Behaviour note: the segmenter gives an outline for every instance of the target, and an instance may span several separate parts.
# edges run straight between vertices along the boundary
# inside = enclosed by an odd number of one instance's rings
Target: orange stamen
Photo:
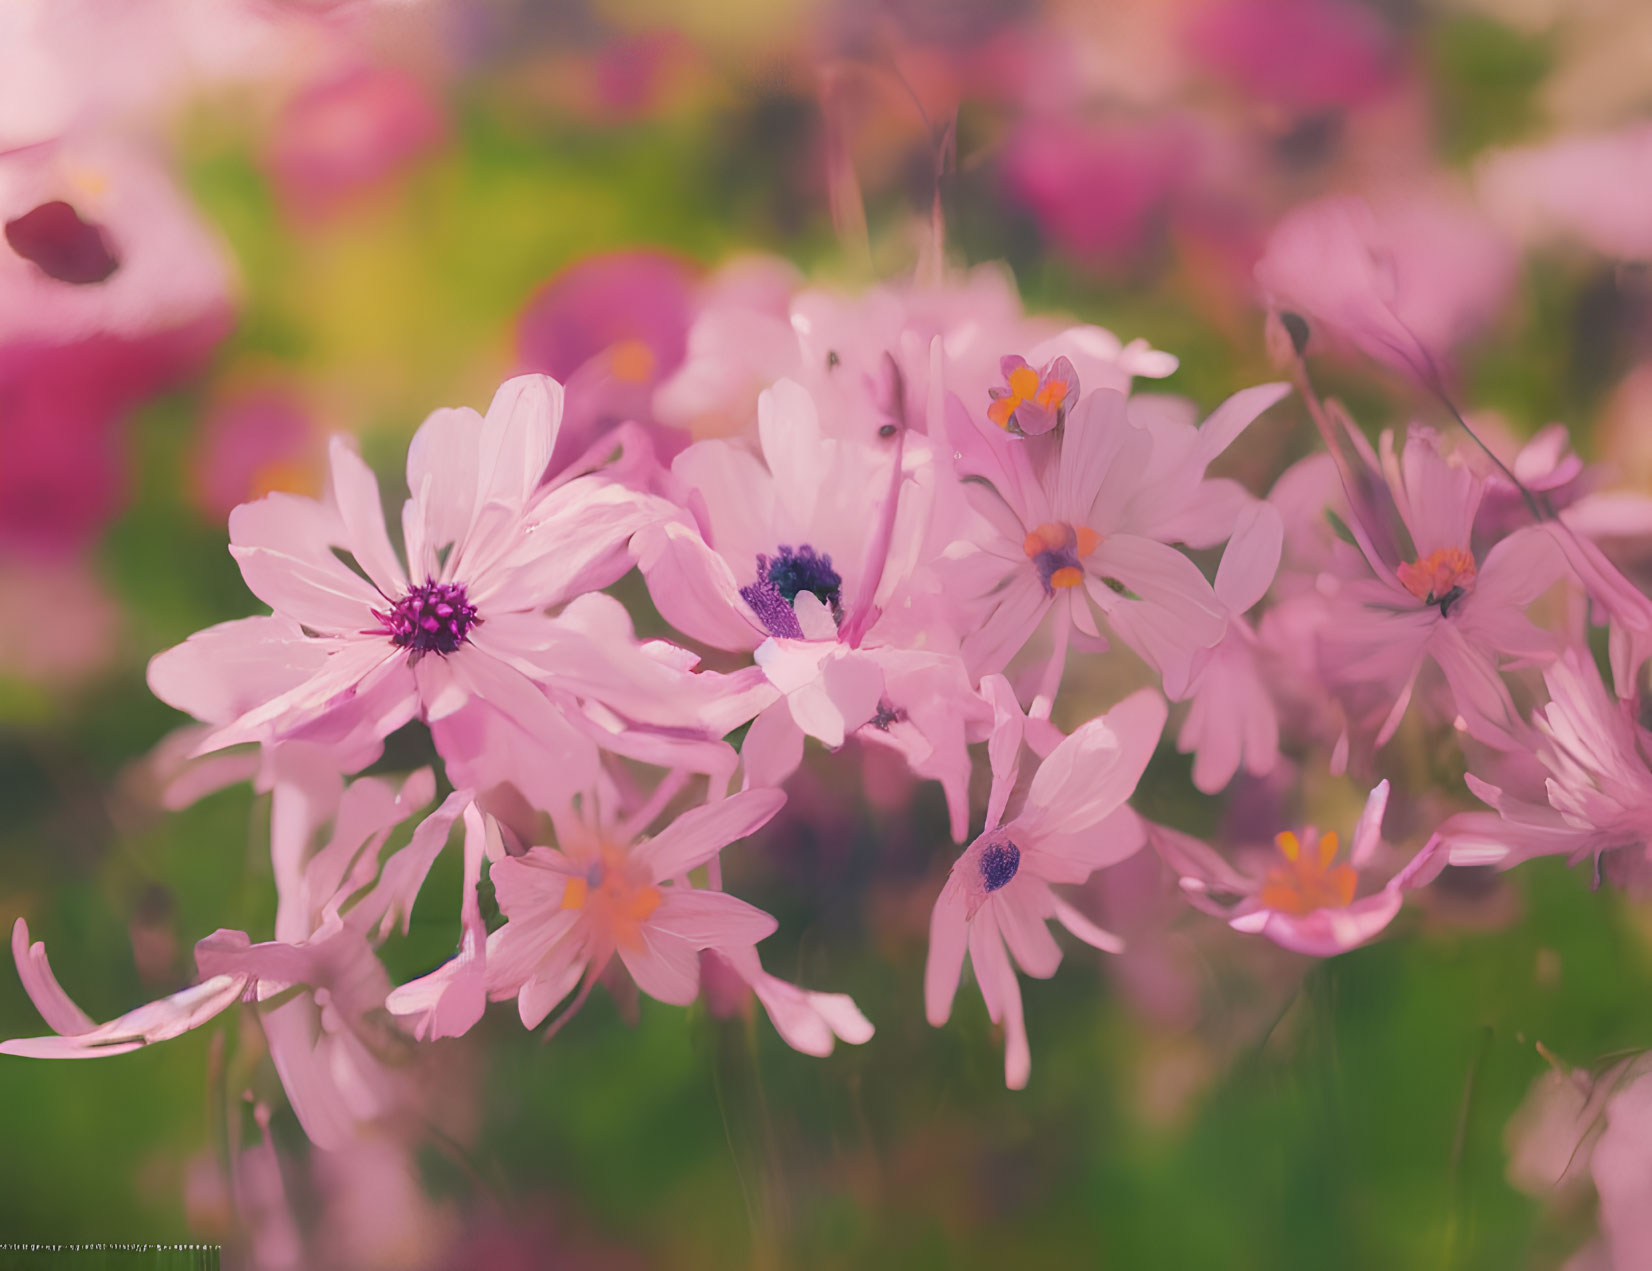
[[[1353,902],[1358,880],[1357,872],[1350,864],[1332,865],[1338,849],[1338,837],[1333,831],[1315,839],[1310,830],[1306,852],[1302,840],[1294,833],[1287,831],[1276,836],[1276,845],[1285,863],[1268,869],[1258,900],[1267,909],[1299,916],[1324,908],[1343,908]]]
[[[1049,580],[1052,588],[1072,588],[1080,586],[1083,581],[1083,572],[1075,567],[1063,567],[1052,572]]]
[[[1402,585],[1418,599],[1428,604],[1437,603],[1455,588],[1466,590],[1472,586],[1476,577],[1476,565],[1471,554],[1460,547],[1449,547],[1436,550],[1412,563],[1401,564],[1396,569],[1396,576]]]

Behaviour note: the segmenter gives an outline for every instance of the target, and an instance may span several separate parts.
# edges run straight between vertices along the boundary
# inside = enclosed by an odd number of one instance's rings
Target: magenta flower
[[[983,521],[979,541],[954,543],[945,553],[952,595],[958,597],[965,660],[978,672],[1002,669],[1054,610],[1055,650],[1041,695],[1053,697],[1072,629],[1093,642],[1101,639],[1092,604],[1115,634],[1159,671],[1173,700],[1187,696],[1200,654],[1220,642],[1227,625],[1226,611],[1199,570],[1171,542],[1210,547],[1228,537],[1246,497],[1233,483],[1206,482],[1205,469],[1255,417],[1289,391],[1285,385],[1265,385],[1233,396],[1199,428],[1166,426],[1149,429],[1133,419],[1125,398],[1112,391],[1090,392],[1073,411],[1059,433],[1024,439],[1007,436],[954,401],[949,422],[959,472]]]
[[[1347,862],[1338,863],[1338,834],[1306,827],[1300,835],[1288,830],[1276,836],[1277,860],[1264,870],[1249,874],[1237,871],[1210,848],[1192,837],[1162,826],[1151,827],[1149,837],[1169,865],[1181,875],[1183,889],[1195,905],[1226,919],[1235,930],[1260,934],[1287,949],[1317,957],[1330,957],[1369,941],[1387,927],[1400,910],[1405,892],[1431,882],[1447,862],[1435,839],[1376,891],[1360,896],[1361,874],[1372,866],[1381,845],[1381,827],[1390,789],[1386,779],[1372,790],[1354,832]]]
[[[336,438],[331,449],[331,488],[323,501],[278,493],[236,509],[230,520],[231,549],[250,588],[276,612],[211,627],[151,661],[149,683],[160,698],[218,726],[202,745],[204,751],[241,742],[304,738],[363,749],[415,716],[428,721],[445,758],[462,763],[478,727],[494,725],[527,751],[557,757],[541,770],[577,782],[594,761],[595,745],[579,720],[578,698],[600,694],[580,679],[612,679],[613,646],[593,642],[575,623],[545,616],[545,610],[612,581],[630,567],[624,544],[635,530],[670,511],[662,503],[591,475],[540,488],[559,423],[561,392],[553,380],[528,375],[502,385],[485,419],[466,409],[437,411],[420,430],[408,451],[409,500],[401,516],[408,566],[391,550],[376,480],[356,453]],[[692,726],[692,708],[684,706],[672,719]],[[538,665],[548,649],[557,653],[555,670]]]
[[[1115,953],[1123,946],[1052,890],[1052,885],[1083,883],[1094,871],[1124,858],[1143,844],[1139,833],[1130,833],[1134,818],[1118,833],[1101,828],[1125,806],[1156,746],[1166,718],[1165,700],[1153,690],[1141,690],[1061,741],[1043,759],[1015,813],[1003,821],[1004,802],[1015,783],[1017,765],[1003,752],[1020,749],[1023,725],[1009,717],[994,774],[994,798],[984,831],[956,861],[933,909],[925,980],[926,1018],[937,1028],[949,1019],[966,950],[991,1019],[1005,1028],[1005,1084],[1016,1089],[1026,1086],[1031,1062],[1015,968],[1041,979],[1053,975],[1063,955],[1045,925],[1052,917],[1085,943]]]

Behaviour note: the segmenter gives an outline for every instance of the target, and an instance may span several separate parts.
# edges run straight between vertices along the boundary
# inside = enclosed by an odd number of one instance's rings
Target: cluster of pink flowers
[[[1604,496],[1552,432],[1504,463],[1452,422],[1444,359],[1378,285],[1362,211],[1332,202],[1287,220],[1258,273],[1273,305],[1272,340],[1326,446],[1287,468],[1264,497],[1211,469],[1293,385],[1243,388],[1199,422],[1188,402],[1131,388],[1175,370],[1175,358],[1099,329],[1028,317],[998,272],[847,297],[801,287],[780,268],[746,261],[699,285],[665,258],[614,258],[544,295],[524,321],[524,357],[560,365],[507,380],[487,410],[438,409],[411,440],[401,512],[387,522],[378,481],[348,441],[335,438],[323,497],[273,493],[230,514],[229,545],[250,591],[272,611],[207,628],[150,663],[153,692],[197,721],[168,743],[174,806],[243,779],[269,794],[277,916],[269,940],[220,930],[197,945],[198,985],[99,1025],[74,1006],[19,920],[13,953],[52,1036],[0,1043],[12,1055],[114,1055],[174,1036],[243,1001],[254,1007],[296,1114],[317,1143],[337,1145],[399,1098],[375,1034],[389,1027],[422,1040],[465,1034],[492,1002],[511,1001],[526,1028],[562,1029],[599,982],[679,1005],[752,993],[788,1044],[813,1056],[872,1039],[873,1026],[848,996],[766,972],[760,950],[776,920],[724,888],[724,859],[776,817],[808,749],[853,746],[941,787],[958,856],[934,897],[923,1005],[931,1024],[948,1022],[966,954],[989,1015],[1003,1030],[1007,1084],[1025,1086],[1032,1068],[1018,976],[1051,977],[1063,958],[1049,920],[1097,950],[1123,946],[1086,911],[1091,876],[1150,848],[1194,907],[1301,954],[1327,957],[1373,939],[1442,868],[1560,855],[1629,881],[1651,870],[1652,742],[1638,712],[1652,605],[1597,540],[1650,521],[1637,501]],[[1130,807],[1172,717],[1198,792],[1353,773],[1371,790],[1343,855],[1337,829],[1233,820],[1220,849]],[[1316,397],[1302,356],[1311,341],[1338,338],[1387,358],[1435,395],[1440,420],[1370,444],[1337,403]],[[455,838],[464,857],[457,954],[409,983],[391,984],[375,948],[408,921],[436,859]],[[1470,772],[1457,812],[1425,822],[1438,794],[1377,777],[1387,742],[1405,725],[1453,739]],[[389,735],[415,722],[428,730],[441,770],[370,776]],[[611,586],[635,569],[673,640],[643,638]],[[1062,731],[1081,695],[1062,685],[1077,663],[1112,688],[1112,708]],[[1587,644],[1591,619],[1609,628],[1613,689],[1603,683]],[[1383,838],[1390,801],[1403,803],[1410,853]],[[977,830],[969,790],[981,763],[991,780]],[[480,896],[485,870],[500,912],[491,926]]]

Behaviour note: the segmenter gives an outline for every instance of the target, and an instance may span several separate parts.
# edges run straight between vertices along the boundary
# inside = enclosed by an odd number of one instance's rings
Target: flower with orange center
[[[1414,562],[1399,565],[1395,572],[1399,581],[1409,592],[1428,605],[1438,604],[1444,616],[1452,603],[1463,596],[1474,584],[1476,577],[1475,561],[1469,552],[1459,547],[1439,548]]]
[[[648,382],[654,374],[657,360],[653,349],[643,340],[633,338],[622,341],[614,345],[609,352],[610,371],[615,378],[628,383],[642,384]]]
[[[1077,375],[1067,358],[1056,358],[1040,372],[1018,357],[1003,358],[1002,368],[1006,387],[991,389],[988,416],[993,423],[1007,431],[1035,435],[1047,432],[1062,422],[1067,408],[1078,392]]]
[[[1284,863],[1269,868],[1259,896],[1260,903],[1266,909],[1298,916],[1323,908],[1344,908],[1353,901],[1358,879],[1357,871],[1350,864],[1332,865],[1338,851],[1338,835],[1333,831],[1321,836],[1310,830],[1305,832],[1306,844],[1290,830],[1277,835],[1275,842]]]
[[[660,905],[663,898],[661,889],[654,885],[647,868],[633,861],[626,849],[605,845],[587,866],[584,874],[569,878],[563,893],[561,909],[580,910],[609,934],[616,947],[634,951],[642,946],[641,927]]]
[[[1074,527],[1064,522],[1048,522],[1040,525],[1025,535],[1023,551],[1036,567],[1047,593],[1053,596],[1057,588],[1073,588],[1082,585],[1084,573],[1081,561],[1095,551],[1101,540],[1096,531],[1086,526]]]

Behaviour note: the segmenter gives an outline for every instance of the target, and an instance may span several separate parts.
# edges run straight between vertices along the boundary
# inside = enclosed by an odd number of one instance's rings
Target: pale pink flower
[[[1087,393],[1058,432],[1035,438],[1013,438],[953,400],[948,426],[971,502],[984,518],[978,541],[960,541],[947,548],[944,562],[967,663],[978,672],[1003,669],[1053,610],[1056,648],[1040,695],[1053,697],[1072,629],[1094,643],[1101,638],[1092,604],[1114,633],[1159,671],[1173,700],[1186,696],[1201,652],[1218,644],[1227,628],[1226,610],[1198,569],[1171,542],[1210,547],[1228,537],[1246,497],[1233,483],[1206,482],[1205,469],[1248,424],[1289,390],[1283,385],[1265,385],[1230,397],[1198,430],[1145,413],[1136,419],[1123,396],[1108,390]]]
[[[485,419],[466,409],[437,411],[421,428],[408,451],[409,500],[401,517],[409,569],[389,546],[376,479],[357,454],[337,438],[331,448],[331,486],[324,501],[277,493],[237,509],[230,519],[231,549],[248,584],[276,613],[212,627],[151,661],[149,680],[157,696],[219,726],[201,746],[204,751],[245,741],[299,738],[367,747],[415,716],[427,720],[445,758],[461,763],[471,755],[478,715],[511,738],[519,753],[551,756],[543,775],[577,785],[595,764],[595,743],[581,719],[580,698],[601,695],[584,681],[613,679],[612,662],[627,651],[593,641],[576,621],[545,617],[545,610],[614,580],[630,566],[624,544],[635,530],[671,511],[665,504],[592,475],[540,487],[559,424],[561,393],[554,381],[528,375],[502,385]],[[655,698],[648,717],[694,727],[696,705]],[[483,787],[499,777],[469,773],[460,779]],[[651,666],[646,650],[634,650],[642,674]]]
[[[1494,782],[1471,772],[1465,778],[1471,790],[1496,813],[1470,812],[1453,817],[1439,830],[1454,865],[1512,865],[1539,855],[1563,855],[1572,865],[1588,859],[1645,876],[1652,864],[1652,745],[1636,718],[1634,700],[1619,700],[1609,693],[1587,650],[1570,648],[1543,670],[1551,700],[1535,714],[1521,749],[1503,758]]]
[[[1335,683],[1378,689],[1389,707],[1375,724],[1375,745],[1384,745],[1399,726],[1425,665],[1432,660],[1443,672],[1457,710],[1471,734],[1506,744],[1520,723],[1500,671],[1505,658],[1542,663],[1555,656],[1555,640],[1528,619],[1526,609],[1565,573],[1564,561],[1546,527],[1528,527],[1504,538],[1477,560],[1471,535],[1486,482],[1467,465],[1443,454],[1432,431],[1413,427],[1401,452],[1396,453],[1391,432],[1382,435],[1381,485],[1374,488],[1398,514],[1393,534],[1358,511],[1348,524],[1364,559],[1342,553],[1342,576],[1320,640],[1326,675]]]
[[[1198,839],[1163,826],[1152,826],[1148,836],[1162,856],[1182,876],[1183,891],[1197,906],[1224,918],[1235,930],[1260,934],[1287,949],[1317,957],[1330,957],[1369,941],[1389,925],[1401,909],[1405,892],[1430,883],[1447,862],[1434,839],[1377,890],[1360,896],[1361,874],[1373,867],[1381,847],[1381,828],[1390,786],[1385,779],[1372,790],[1354,831],[1347,862],[1338,863],[1338,834],[1306,827],[1300,835],[1288,830],[1276,836],[1277,859],[1264,870],[1251,873],[1238,871]]]
[[[1514,281],[1514,256],[1479,213],[1453,200],[1410,190],[1376,208],[1359,198],[1328,196],[1296,208],[1277,225],[1255,270],[1256,281],[1270,309],[1306,318],[1311,333],[1317,331],[1437,388],[1454,344],[1486,325],[1500,308]]]
[[[524,854],[494,861],[491,876],[506,923],[487,937],[486,992],[492,1000],[515,999],[524,1026],[536,1028],[559,1002],[578,989],[572,1012],[616,957],[642,992],[670,1004],[687,1005],[700,994],[699,955],[702,950],[750,947],[774,932],[772,917],[724,892],[689,887],[684,880],[690,871],[715,860],[725,846],[762,828],[784,804],[784,795],[775,790],[751,790],[685,812],[653,837],[639,840],[636,834],[655,813],[651,807],[626,818],[610,818],[593,797],[555,817],[558,847],[534,846]],[[453,974],[451,962],[435,975]]]
[[[936,1027],[948,1020],[967,950],[991,1019],[1005,1028],[1005,1084],[1016,1089],[1026,1086],[1031,1064],[1016,968],[1040,979],[1053,975],[1063,956],[1045,924],[1052,917],[1086,944],[1117,952],[1121,944],[1052,890],[1052,885],[1083,883],[1094,871],[1129,856],[1143,841],[1125,806],[1156,746],[1167,714],[1162,696],[1143,689],[1058,743],[1042,761],[1014,814],[1004,820],[1005,803],[1015,783],[1024,728],[1047,729],[1045,721],[1022,719],[1015,710],[1001,711],[1001,740],[995,739],[994,792],[984,831],[956,861],[933,909],[925,983],[926,1015]],[[1122,810],[1129,822],[1111,834],[1102,828]]]

